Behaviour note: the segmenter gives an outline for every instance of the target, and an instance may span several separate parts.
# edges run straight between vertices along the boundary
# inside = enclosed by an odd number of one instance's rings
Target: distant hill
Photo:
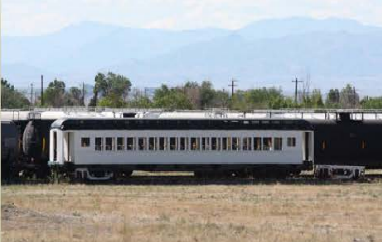
[[[158,86],[162,83],[174,85],[190,80],[197,81],[209,79],[219,88],[228,88],[228,81],[232,76],[239,80],[239,88],[249,88],[267,86],[282,86],[285,91],[292,91],[291,79],[295,76],[303,78],[310,74],[311,88],[316,87],[326,90],[332,87],[340,87],[349,82],[354,84],[363,95],[376,95],[382,93],[382,28],[363,25],[353,20],[337,19],[318,20],[306,18],[292,18],[288,19],[264,20],[255,22],[239,30],[207,29],[180,31],[149,29],[135,29],[89,22],[74,25],[48,35],[33,37],[2,37],[2,75],[16,85],[27,85],[32,82],[38,83],[40,73],[46,74],[47,79],[60,78],[70,85],[76,85],[81,82],[92,84],[97,71],[113,71],[124,74],[129,77],[135,86]]]

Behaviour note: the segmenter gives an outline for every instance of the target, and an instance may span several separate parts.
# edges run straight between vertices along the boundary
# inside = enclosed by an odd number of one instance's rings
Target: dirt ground
[[[195,241],[262,241],[299,242],[310,241],[314,242],[329,241],[369,242],[382,241],[382,181],[371,183],[364,183],[307,185],[301,184],[210,185],[25,185],[3,186],[1,203],[2,241],[128,241]]]

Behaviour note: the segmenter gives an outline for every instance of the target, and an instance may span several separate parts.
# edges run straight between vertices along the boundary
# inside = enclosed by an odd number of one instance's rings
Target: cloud
[[[163,29],[174,29],[176,25],[176,19],[174,18],[165,18],[163,19],[155,20],[151,22],[144,26],[146,28]]]
[[[268,18],[281,18],[295,16],[299,16],[325,18],[329,17],[350,18],[369,24],[382,26],[382,0],[294,0],[288,1],[280,0],[177,0],[77,0],[11,0],[2,2],[2,30],[4,35],[38,35],[52,32],[65,26],[83,21],[94,21],[132,27],[162,28],[169,29],[186,29],[210,27],[228,28],[232,29],[239,28],[253,21]]]

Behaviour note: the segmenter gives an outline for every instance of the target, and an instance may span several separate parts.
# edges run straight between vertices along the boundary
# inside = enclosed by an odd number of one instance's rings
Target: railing
[[[32,110],[28,111],[16,109],[2,109],[1,112],[10,119],[17,120],[27,117],[34,119],[44,118],[42,114],[45,112],[52,112],[51,115],[54,119],[54,112],[61,112],[65,115],[57,115],[57,118],[64,117],[102,117],[123,118],[126,113],[135,113],[137,118],[189,118],[187,119],[198,118],[221,119],[228,118],[239,119],[243,118],[254,119],[303,119],[334,120],[339,120],[340,114],[348,114],[351,120],[382,120],[382,110],[373,109],[369,110],[361,109],[292,109],[270,110],[253,110],[249,112],[241,112],[236,110],[222,109],[194,110],[184,110],[166,111],[162,109],[143,109],[121,108],[123,109],[99,107],[69,106],[71,107],[55,108],[35,108]],[[88,113],[94,113],[91,115]]]

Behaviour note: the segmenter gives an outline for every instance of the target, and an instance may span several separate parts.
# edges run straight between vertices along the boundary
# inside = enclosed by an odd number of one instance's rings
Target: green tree
[[[216,95],[216,91],[213,88],[213,86],[211,82],[209,81],[203,81],[200,88],[200,105],[202,109],[208,108],[212,108],[213,107],[214,99]]]
[[[350,85],[351,84],[348,84],[341,90],[340,95],[340,107],[343,108],[355,108],[359,107],[359,96],[355,89],[355,87]]]
[[[65,83],[56,79],[54,81],[49,83],[47,88],[43,94],[44,95],[45,105],[50,106],[57,107],[62,107],[65,103]]]
[[[1,78],[1,108],[12,109],[18,109],[27,108],[30,104],[27,98],[20,92],[16,90],[15,90],[14,86],[10,84],[6,79]]]
[[[65,99],[65,105],[68,106],[82,106],[84,105],[83,100],[83,94],[81,90],[79,88],[75,87],[71,87],[67,93],[66,92]]]
[[[97,106],[98,100],[98,93],[102,91],[101,90],[105,89],[107,85],[106,81],[106,77],[104,74],[100,73],[98,73],[95,78],[95,85],[93,89],[93,97],[90,102],[89,105],[92,106]]]
[[[105,96],[98,102],[98,106],[110,107],[115,108],[121,108],[125,106],[126,104],[126,102],[119,96],[113,93],[111,93]]]
[[[141,91],[135,90],[132,95],[133,97],[133,98],[128,104],[129,107],[136,108],[150,108],[152,107],[152,103],[150,99],[145,95],[142,95]]]
[[[193,82],[187,81],[189,82],[186,82],[182,89],[183,89],[185,95],[192,105],[192,109],[201,109],[201,92],[199,84],[197,82]]]
[[[284,98],[281,90],[274,88],[264,88],[260,89],[256,89],[244,91],[240,91],[236,92],[232,101],[232,108],[247,111],[255,109],[267,109],[272,108],[276,109],[284,107]]]
[[[311,104],[310,108],[323,108],[324,106],[324,105],[321,92],[319,89],[314,89],[311,94],[310,99]]]
[[[362,108],[365,109],[382,109],[382,97],[377,97],[373,98],[365,97],[361,102]]]
[[[109,72],[105,75],[101,73],[98,73],[95,78],[95,85],[93,91],[93,97],[91,100],[90,105],[93,106],[99,105],[101,106],[116,107],[114,108],[122,107],[126,104],[127,96],[131,89],[131,84],[130,80],[126,77],[122,75],[117,74]]]
[[[181,88],[177,88],[169,89],[166,85],[162,85],[161,88],[156,90],[154,94],[153,101],[153,106],[157,108],[162,108],[172,110],[181,109],[185,109],[189,110],[193,108],[193,106],[189,99],[187,97],[184,92]]]
[[[230,100],[229,95],[228,93],[224,91],[218,91],[220,90],[216,91],[215,91],[213,100],[212,101],[212,107],[217,108],[224,108],[222,109],[228,108],[230,104]]]
[[[327,96],[326,103],[326,107],[331,108],[336,108],[340,106],[340,93],[338,89],[330,89],[330,90]]]

